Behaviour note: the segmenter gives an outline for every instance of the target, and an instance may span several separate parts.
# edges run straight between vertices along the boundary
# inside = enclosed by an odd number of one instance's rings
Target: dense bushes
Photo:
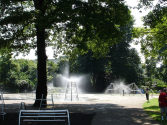
[[[18,92],[30,91],[34,90],[37,82],[37,68],[36,63],[38,63],[34,60],[17,59],[11,59],[11,56],[9,55],[2,55],[0,59],[0,87],[3,91]],[[47,65],[48,75],[48,81],[50,81],[53,79],[53,75],[52,74],[56,71],[56,67],[57,68],[55,63],[51,61],[48,61]]]
[[[1,87],[6,91],[19,92],[26,91],[24,90],[29,90],[29,91],[34,89],[35,85],[36,81],[37,83],[37,78],[36,71],[37,73],[36,62],[34,61],[26,60],[22,59],[16,60],[11,60],[9,57],[5,56],[0,60],[0,68],[1,66],[0,73],[1,73],[0,78]],[[5,69],[5,73],[4,71]]]

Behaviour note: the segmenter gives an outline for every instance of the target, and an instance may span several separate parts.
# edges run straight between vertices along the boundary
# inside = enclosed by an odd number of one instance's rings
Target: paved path
[[[72,102],[59,100],[58,96],[56,99],[54,96],[55,108],[60,109],[64,108],[69,109],[70,113],[71,113],[72,121],[76,121],[71,125],[75,124],[86,125],[159,125],[157,122],[152,119],[143,111],[142,106],[145,101],[146,101],[145,96],[146,95],[127,95],[123,96],[121,95],[101,94],[80,94],[79,97],[79,101],[74,101]],[[15,104],[15,106],[21,102],[21,101],[25,101],[27,105],[28,104],[33,104],[33,100],[29,98],[27,98],[31,96],[27,96],[26,98],[30,100],[18,100],[13,102],[9,100],[5,100],[6,104]],[[21,95],[12,95],[12,97],[16,97],[15,98],[19,97],[20,99],[25,98],[25,95],[23,98],[23,94]],[[9,98],[11,95],[3,95]],[[158,97],[153,97],[156,98]]]
[[[101,94],[97,95],[89,95],[85,96],[85,100],[88,100],[85,102],[81,102],[78,104],[75,103],[75,104],[68,105],[68,107],[71,111],[75,111],[86,113],[92,115],[91,125],[159,125],[159,123],[158,123],[148,116],[142,108],[143,103],[146,101],[145,96],[146,95],[128,95],[124,96],[120,95],[108,95]],[[158,97],[153,97],[156,98]]]

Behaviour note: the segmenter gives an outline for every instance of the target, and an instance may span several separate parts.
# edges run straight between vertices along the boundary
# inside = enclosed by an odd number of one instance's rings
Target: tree
[[[108,65],[106,65],[106,76],[108,83],[112,82],[116,80],[123,80],[127,83],[130,83],[135,82],[136,84],[140,84],[142,80],[142,76],[141,61],[136,50],[130,48],[130,44],[132,41],[132,34],[134,30],[133,24],[133,20],[131,20],[126,26],[122,27],[121,26],[121,31],[124,32],[123,38],[119,40],[119,42],[111,47],[110,48],[110,53],[108,53]],[[134,34],[133,35],[134,37]]]
[[[128,44],[124,42],[122,42],[116,45],[117,46],[112,47],[110,56],[109,61],[110,61],[109,66],[111,67],[111,71],[113,72],[108,73],[109,81],[112,82],[115,80],[122,79],[120,80],[125,80],[126,83],[131,83],[135,82],[136,84],[140,84],[142,79],[142,75],[141,62],[137,52],[136,51],[136,50],[128,48]]]
[[[106,61],[107,61],[106,57],[102,57],[100,58],[93,57],[93,52],[90,50],[89,52],[83,55],[78,55],[76,59],[74,60],[72,59],[68,62],[70,62],[70,68],[71,72],[75,74],[79,74],[83,75],[83,74],[87,77],[84,84],[84,82],[82,82],[83,84],[81,85],[82,87],[85,91],[89,91],[104,92],[105,87],[106,89],[105,73],[105,69]]]
[[[140,40],[142,47],[142,51],[145,55],[146,59],[153,59],[153,58],[158,61],[162,61],[162,59],[165,63],[166,54],[166,50],[167,48],[166,43],[166,39],[167,33],[166,35],[167,25],[167,11],[166,0],[159,0],[155,6],[154,5],[153,10],[148,13],[149,14],[145,16],[143,20],[144,22],[144,27],[142,30],[138,30],[139,35],[141,40]],[[142,2],[140,2],[144,4],[141,6],[145,6],[152,5],[152,1],[151,0],[147,0]]]
[[[144,23],[144,28],[138,31],[140,37],[141,49],[145,56],[146,60],[146,66],[147,76],[149,81],[152,82],[153,79],[158,79],[158,81],[163,80],[161,81],[166,81],[164,78],[165,73],[166,75],[167,56],[167,46],[166,44],[167,40],[166,41],[167,34],[166,32],[167,28],[167,4],[166,0],[159,0],[156,5],[152,7],[152,6],[151,3],[153,2],[150,0],[146,0],[146,2],[141,6],[151,7],[153,8],[152,9],[143,19]],[[160,67],[157,66],[161,63]],[[151,6],[149,6],[147,5],[151,5]]]
[[[11,54],[6,54],[7,49],[6,51],[6,49],[2,50],[1,49],[0,58],[0,85],[5,84],[7,83],[7,79],[6,79],[9,75],[11,64],[12,63],[11,58]]]
[[[4,91],[13,92],[19,92],[27,90],[28,92],[29,90],[31,91],[33,90],[36,82],[37,82],[36,73],[37,73],[36,62],[29,60],[19,59],[21,60],[16,60],[11,58],[11,54],[2,53],[1,55],[0,62],[0,87],[1,89],[1,86]]]
[[[45,50],[45,46],[49,45],[49,41],[53,42],[50,44],[56,44],[57,51],[63,50],[68,53],[75,48],[75,51],[80,51],[84,52],[89,48],[93,50],[97,56],[101,50],[104,54],[108,52],[108,45],[111,45],[116,42],[116,39],[119,39],[122,34],[122,32],[118,29],[122,26],[126,25],[131,17],[130,12],[127,6],[125,6],[122,0],[111,0],[113,1],[103,0],[84,1],[78,0],[23,0],[0,0],[0,7],[3,8],[0,12],[1,13],[0,26],[0,30],[2,33],[0,37],[1,44],[0,42],[1,47],[7,46],[12,48],[17,51],[24,50],[28,51],[31,48],[37,47],[37,55],[38,57],[37,62],[38,79],[36,93],[36,100],[33,106],[39,106],[40,101],[38,99],[42,98],[42,94],[45,100],[47,96],[47,89],[46,82],[47,84],[46,62],[47,58]],[[46,100],[42,103],[46,104]]]
[[[124,33],[122,39],[117,39],[117,44],[107,47],[110,49],[110,53],[103,57],[99,58],[92,57],[93,53],[90,49],[87,54],[77,56],[77,59],[71,61],[73,65],[69,68],[71,69],[75,72],[82,74],[89,74],[89,84],[95,88],[95,91],[100,91],[100,92],[104,91],[104,90],[109,83],[119,79],[123,79],[126,83],[130,83],[135,82],[136,84],[140,84],[143,83],[143,72],[141,62],[137,52],[135,49],[131,49],[130,46],[131,41],[132,43],[132,37],[131,32],[132,34],[133,24],[131,19],[131,22],[124,27],[121,27],[121,29]]]

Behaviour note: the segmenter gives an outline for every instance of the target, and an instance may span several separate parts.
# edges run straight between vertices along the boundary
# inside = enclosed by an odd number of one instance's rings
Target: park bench
[[[20,110],[19,117],[19,121],[18,125],[20,125],[26,122],[32,122],[30,123],[35,122],[37,123],[48,122],[46,123],[50,122],[57,123],[59,122],[60,124],[60,122],[64,124],[65,125],[70,125],[69,111],[67,110]]]

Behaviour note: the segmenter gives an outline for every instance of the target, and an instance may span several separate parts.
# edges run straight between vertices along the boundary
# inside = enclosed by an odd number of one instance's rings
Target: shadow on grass
[[[158,121],[161,121],[161,117],[160,112],[156,111],[146,111],[148,115],[149,114],[151,117],[152,115],[152,118]]]
[[[150,115],[153,119],[157,121],[162,125],[167,125],[167,120],[166,119],[162,121],[161,119],[161,115],[160,111],[159,106],[147,106],[149,107],[145,107],[144,109],[148,115]]]
[[[148,107],[144,107],[145,110],[158,110],[160,108],[157,106],[150,106]]]

